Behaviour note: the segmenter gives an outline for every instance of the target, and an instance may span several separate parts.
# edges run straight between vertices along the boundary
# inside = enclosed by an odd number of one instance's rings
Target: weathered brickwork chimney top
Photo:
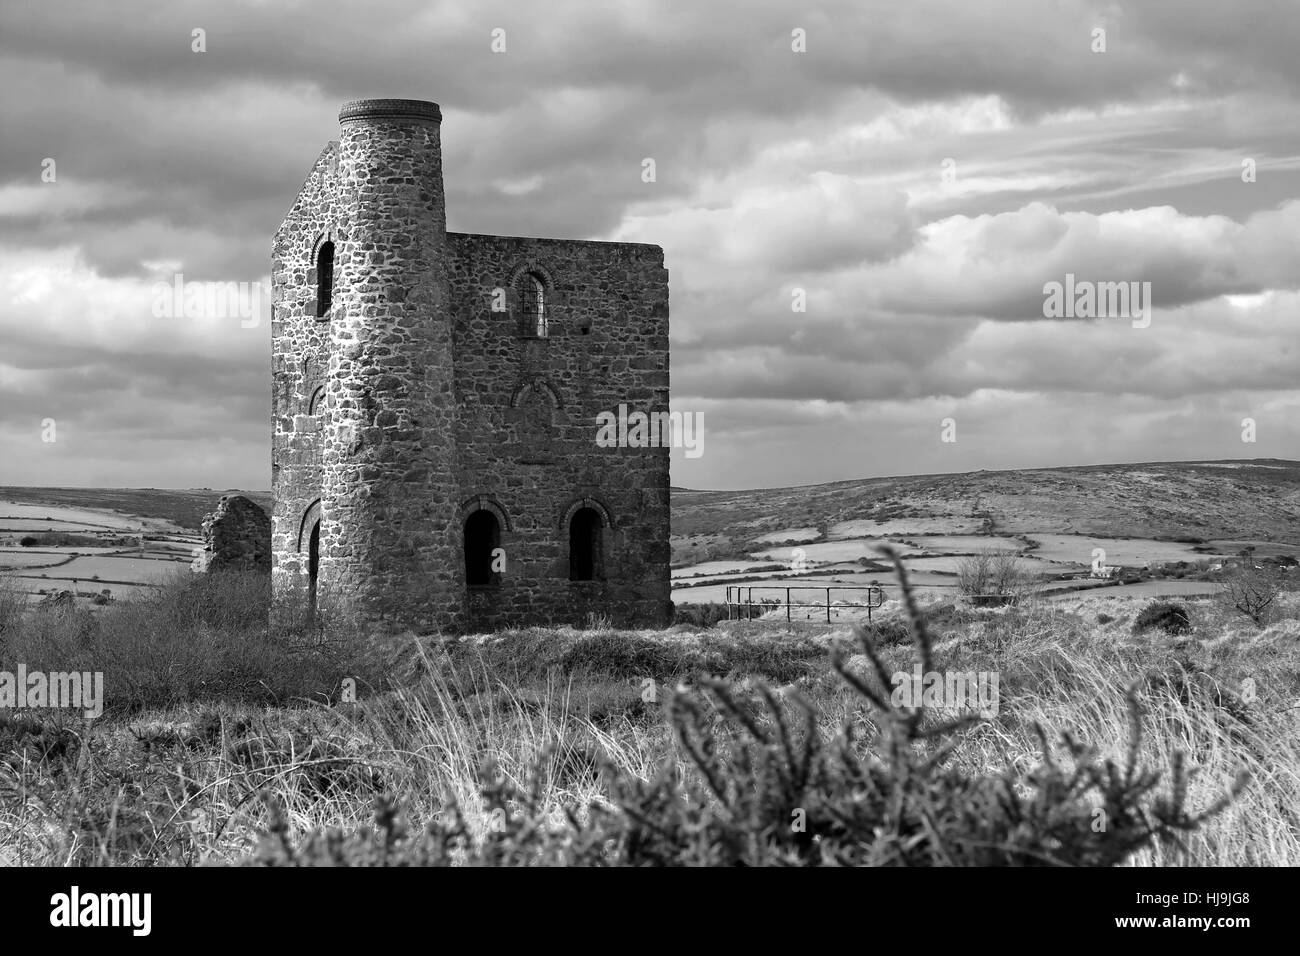
[[[357,121],[389,121],[398,123],[427,122],[438,125],[442,122],[441,110],[438,104],[421,100],[399,99],[362,99],[346,102],[340,111],[339,120],[341,124]]]

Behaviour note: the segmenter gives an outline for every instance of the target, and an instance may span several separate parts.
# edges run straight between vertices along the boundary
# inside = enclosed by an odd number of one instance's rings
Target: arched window
[[[605,579],[603,545],[603,522],[600,514],[594,508],[584,507],[576,511],[570,521],[569,533],[570,547],[570,581],[601,581]]]
[[[313,391],[310,397],[309,401],[307,414],[313,416],[317,415],[323,410],[325,399],[325,387],[323,384],[317,386]]]
[[[466,583],[470,586],[491,586],[500,584],[502,574],[493,567],[497,556],[493,553],[500,549],[501,531],[500,522],[492,511],[485,508],[470,513],[464,525],[464,547]]]
[[[320,551],[321,503],[318,499],[308,507],[300,523],[297,539],[297,551],[306,556],[306,564],[309,605],[314,611],[316,606],[317,586],[319,574]]]
[[[318,519],[312,527],[309,540],[308,552],[309,606],[314,610],[317,605],[317,585],[319,574],[320,530],[320,522]]]
[[[545,339],[548,335],[545,302],[545,287],[541,278],[533,273],[526,273],[521,277],[519,289],[521,324],[524,335]]]
[[[320,245],[317,252],[316,265],[317,290],[316,305],[316,314],[318,318],[324,317],[329,313],[332,303],[334,253],[334,244],[331,240],[327,240]]]

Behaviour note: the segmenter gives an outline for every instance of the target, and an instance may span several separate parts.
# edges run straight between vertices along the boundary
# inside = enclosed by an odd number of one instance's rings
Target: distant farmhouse
[[[625,406],[666,413],[669,399],[668,277],[662,249],[651,245],[447,233],[437,104],[411,100],[360,100],[342,107],[340,139],[324,148],[275,238],[273,257],[273,579],[277,602],[297,595],[324,609],[400,627],[462,629],[541,623],[582,623],[595,613],[619,625],[663,625],[670,615],[668,447],[603,447],[597,443],[597,416]]]

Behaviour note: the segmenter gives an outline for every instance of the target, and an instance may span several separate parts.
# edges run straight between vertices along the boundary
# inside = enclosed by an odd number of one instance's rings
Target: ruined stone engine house
[[[325,147],[276,235],[273,256],[273,584],[278,604],[302,600],[317,608],[399,628],[465,630],[524,624],[585,623],[593,613],[622,626],[665,624],[671,614],[669,570],[669,448],[598,446],[596,416],[625,404],[648,413],[667,412],[669,399],[668,276],[661,247],[639,244],[447,233],[440,147],[441,109],[434,103],[410,100],[360,100],[343,106],[339,139]]]

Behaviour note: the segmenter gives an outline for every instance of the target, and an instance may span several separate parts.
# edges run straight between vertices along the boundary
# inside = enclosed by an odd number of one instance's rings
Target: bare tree
[[[1247,560],[1230,572],[1225,581],[1224,601],[1261,627],[1265,624],[1281,588],[1277,574],[1269,570],[1257,568]]]
[[[1014,552],[986,548],[961,559],[958,564],[958,588],[964,595],[1020,595],[1025,589],[1030,579],[1019,558]]]
[[[993,593],[1019,596],[1024,592],[1029,582],[1029,577],[1020,558],[1013,552],[1003,551],[992,554],[990,561]]]
[[[991,575],[991,567],[992,551],[983,550],[962,558],[957,564],[958,588],[965,595],[981,595],[989,593],[988,588]]]

